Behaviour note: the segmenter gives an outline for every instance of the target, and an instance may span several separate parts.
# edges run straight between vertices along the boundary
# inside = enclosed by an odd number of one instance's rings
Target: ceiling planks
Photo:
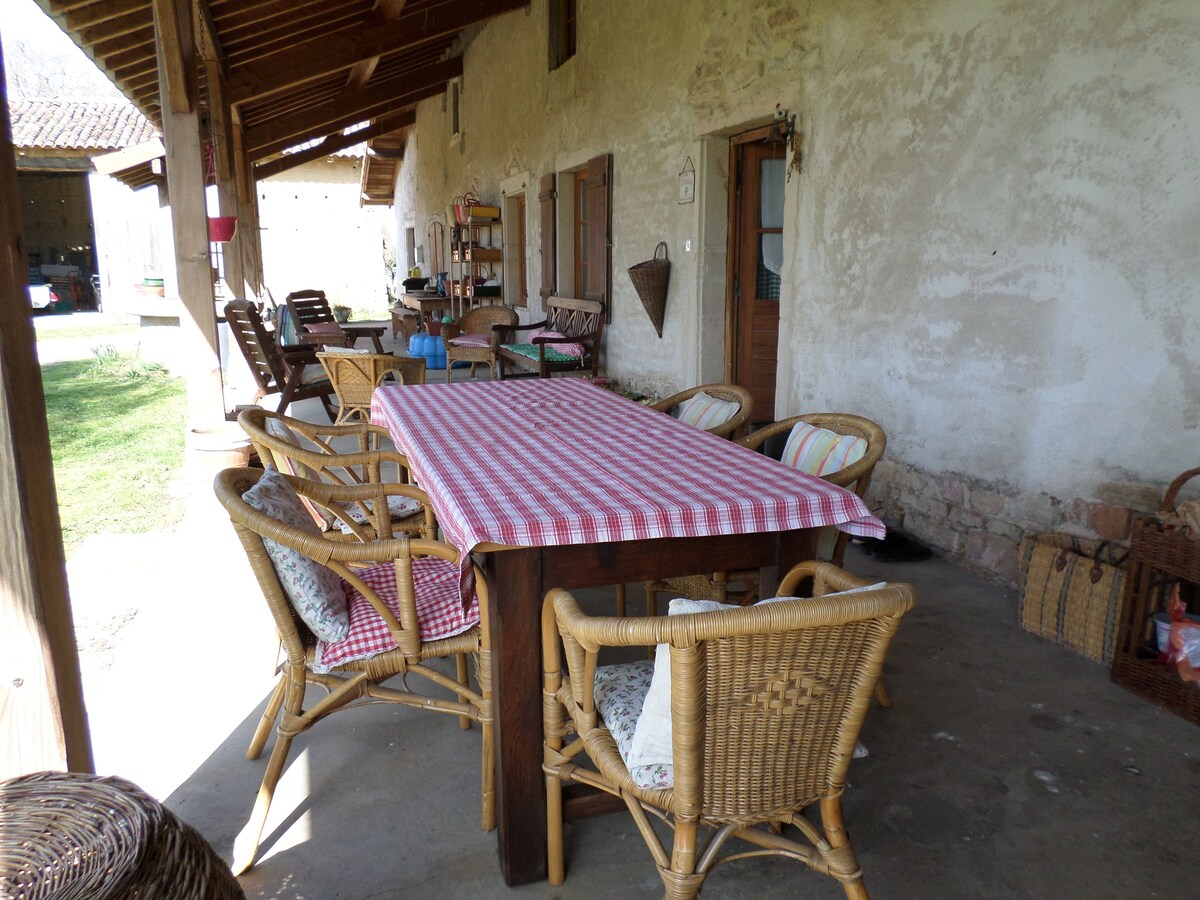
[[[343,139],[341,128],[370,121],[373,138],[388,133],[377,129],[379,118],[407,115],[416,101],[442,93],[448,80],[462,74],[462,57],[450,57],[464,30],[494,16],[528,6],[529,0],[354,0],[181,0],[183,10],[189,3],[205,25],[204,34],[223,60],[233,118],[244,125],[248,162],[272,158],[288,147],[328,135],[330,146]],[[155,5],[174,8],[176,4],[162,0],[35,0],[153,122],[161,124],[162,107],[153,15]],[[181,77],[181,72],[167,72],[167,80]],[[392,124],[390,131],[410,125]]]

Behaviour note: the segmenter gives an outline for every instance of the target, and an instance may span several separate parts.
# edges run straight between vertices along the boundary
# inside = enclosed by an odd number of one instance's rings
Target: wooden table
[[[442,313],[451,309],[451,298],[439,295],[434,291],[422,291],[418,292],[406,292],[401,295],[401,301],[405,306],[418,312],[422,319]]]
[[[387,426],[430,499],[447,539],[461,549],[484,552],[492,642],[498,839],[501,868],[509,886],[546,878],[539,611],[546,591],[555,587],[578,589],[680,575],[759,567],[765,596],[777,585],[780,572],[813,554],[816,527],[834,524],[853,534],[881,537],[885,530],[856,495],[577,379],[563,378],[378,388],[372,402],[372,422]],[[568,815],[587,813],[587,798],[568,804]]]

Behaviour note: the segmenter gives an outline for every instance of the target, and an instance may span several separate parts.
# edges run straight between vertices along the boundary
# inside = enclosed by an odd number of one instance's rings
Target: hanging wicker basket
[[[670,265],[667,255],[667,244],[659,241],[652,258],[628,268],[629,276],[660,338],[661,339],[670,269]],[[661,249],[662,257],[658,257]]]

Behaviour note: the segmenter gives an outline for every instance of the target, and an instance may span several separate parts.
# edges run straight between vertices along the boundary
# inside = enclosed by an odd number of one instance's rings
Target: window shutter
[[[582,295],[584,299],[597,300],[604,305],[605,322],[611,322],[611,310],[609,300],[611,296],[611,222],[610,205],[611,183],[611,154],[605,154],[588,161],[586,168],[587,178],[586,183],[589,225],[587,239],[587,282]]]
[[[556,177],[553,172],[542,177],[538,196],[540,211],[541,245],[541,280],[540,295],[543,299],[555,295],[557,262],[556,253]]]

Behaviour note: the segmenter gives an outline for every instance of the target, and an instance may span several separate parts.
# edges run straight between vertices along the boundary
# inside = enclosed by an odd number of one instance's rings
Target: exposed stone
[[[771,28],[776,29],[782,26],[799,19],[799,13],[794,8],[788,7],[777,11],[768,17],[768,24]]]
[[[1087,512],[1087,524],[1100,538],[1113,541],[1123,541],[1129,537],[1132,515],[1131,510],[1126,507],[1110,505],[1103,503],[1094,503],[1089,505]]]
[[[990,489],[978,487],[973,487],[970,492],[970,504],[972,508],[986,516],[998,516],[1004,514],[1008,500],[1004,495]]]
[[[1117,506],[1128,507],[1134,511],[1148,513],[1157,510],[1165,490],[1165,485],[1131,482],[1129,483],[1103,483],[1096,488],[1096,496],[1099,501]]]
[[[938,491],[941,497],[951,504],[962,505],[967,504],[968,490],[962,479],[956,476],[948,476],[937,479]]]

